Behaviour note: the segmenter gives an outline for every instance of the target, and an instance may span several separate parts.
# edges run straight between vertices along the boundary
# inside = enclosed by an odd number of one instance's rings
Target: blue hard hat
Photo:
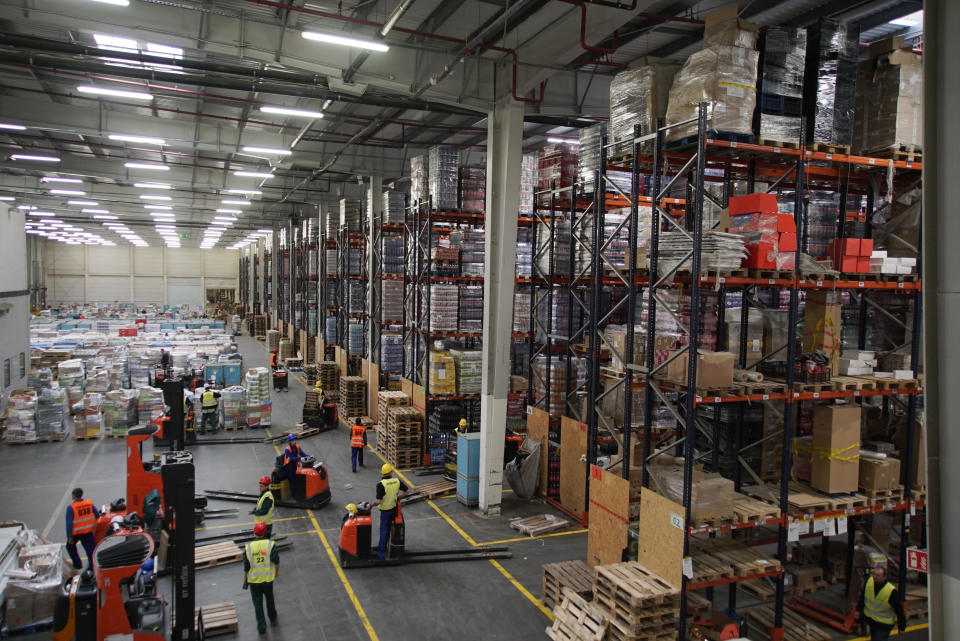
[[[289,434],[287,437],[287,442],[292,441],[296,439],[298,437],[294,434]]]
[[[144,562],[141,567],[141,570],[146,573],[152,573],[154,570],[154,560],[151,556],[151,558]]]

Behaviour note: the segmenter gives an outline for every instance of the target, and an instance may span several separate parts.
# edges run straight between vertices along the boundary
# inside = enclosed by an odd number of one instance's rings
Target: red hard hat
[[[254,526],[253,531],[255,536],[260,537],[265,535],[267,531],[267,527],[266,523],[262,522],[257,522]]]
[[[269,485],[271,482],[270,477],[266,476],[264,476],[260,478],[259,483],[265,485]]]

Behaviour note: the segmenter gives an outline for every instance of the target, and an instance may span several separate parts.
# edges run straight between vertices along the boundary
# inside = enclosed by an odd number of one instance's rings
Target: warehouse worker
[[[211,423],[211,431],[216,432],[218,428],[217,412],[219,393],[212,390],[209,385],[204,387],[204,390],[201,396],[202,420],[200,426],[199,433],[204,433],[208,424]]]
[[[249,586],[253,603],[258,632],[262,634],[266,632],[266,623],[263,610],[263,601],[265,597],[267,614],[272,625],[278,621],[273,592],[273,584],[278,574],[279,560],[279,554],[274,542],[268,538],[266,523],[257,523],[254,527],[254,533],[256,540],[246,543],[244,553],[244,590]]]
[[[457,430],[458,433],[466,434],[468,431],[468,424],[465,418],[461,418],[459,422],[459,426]]]
[[[75,569],[81,570],[83,566],[77,550],[77,542],[81,543],[87,556],[89,568],[93,569],[93,555],[95,544],[95,538],[94,533],[100,513],[92,501],[83,499],[83,488],[75,488],[72,492],[72,501],[66,508],[66,522],[67,550]]]
[[[322,383],[319,379],[315,384],[315,390],[318,395],[318,403],[321,407],[325,404],[326,400],[322,385]]]
[[[270,357],[270,366],[273,370],[277,369],[278,365],[278,355],[277,350],[272,350]]]
[[[406,496],[409,488],[401,481],[392,475],[394,468],[390,463],[384,463],[381,469],[382,478],[376,488],[376,499],[373,504],[380,508],[380,536],[377,554],[379,558],[384,559],[386,555],[387,543],[389,537],[390,527],[397,515],[399,500]]]
[[[296,474],[296,471],[302,458],[308,455],[302,449],[296,441],[297,437],[296,434],[289,434],[287,437],[288,444],[284,451],[284,471],[290,483],[291,492],[293,493]]]
[[[356,474],[358,461],[360,467],[364,467],[363,462],[363,454],[364,448],[367,444],[367,437],[366,428],[359,424],[359,418],[351,429],[350,446],[351,444],[351,459],[352,471]]]
[[[161,365],[165,376],[169,376],[170,372],[170,364],[171,358],[169,350],[161,350]]]
[[[906,629],[906,619],[902,604],[896,589],[886,578],[886,569],[882,566],[876,566],[872,571],[864,586],[859,603],[857,607],[860,615],[861,631],[865,632],[864,628],[869,627],[871,641],[887,641],[895,623],[901,635]]]
[[[260,497],[254,510],[252,510],[248,513],[254,516],[255,524],[263,523],[266,527],[266,536],[268,539],[272,537],[272,524],[274,516],[274,511],[275,501],[270,488],[270,478],[264,475],[259,481],[259,485]]]

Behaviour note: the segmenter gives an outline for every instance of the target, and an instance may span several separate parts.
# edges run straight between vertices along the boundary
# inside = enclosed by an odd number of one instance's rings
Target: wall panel
[[[162,304],[164,301],[164,279],[160,276],[136,276],[134,279],[134,300],[138,303],[149,303]]]
[[[181,248],[173,250],[167,250],[167,276],[198,277],[201,275],[201,256],[202,250],[190,248]]]
[[[88,261],[87,270],[90,275],[126,275],[131,273],[130,256],[129,247],[121,245],[113,247],[93,246],[88,246]]]
[[[128,302],[130,298],[130,279],[129,275],[119,276],[89,275],[87,281],[86,302],[99,303]]]

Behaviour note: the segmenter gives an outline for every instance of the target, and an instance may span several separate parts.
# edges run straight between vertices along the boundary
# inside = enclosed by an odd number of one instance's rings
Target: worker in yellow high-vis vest
[[[260,495],[255,508],[249,512],[254,518],[255,524],[263,522],[266,527],[266,534],[267,538],[272,538],[272,526],[274,515],[275,500],[270,488],[271,479],[267,476],[262,476],[259,481],[259,487]]]
[[[266,601],[267,616],[272,624],[277,623],[277,618],[273,590],[273,585],[278,573],[279,555],[274,541],[267,538],[266,523],[259,522],[254,525],[254,534],[257,538],[253,541],[246,543],[244,551],[244,590],[249,587],[253,603],[258,632],[262,634],[266,632],[266,622],[263,610],[263,601]]]
[[[376,500],[372,503],[380,509],[380,536],[377,554],[380,559],[384,559],[386,555],[390,529],[393,522],[397,515],[399,501],[407,495],[408,487],[400,479],[393,477],[394,467],[389,463],[384,463],[381,468],[382,478],[376,487]]]
[[[861,632],[864,628],[869,627],[871,641],[887,641],[895,624],[902,634],[906,628],[906,619],[901,600],[893,584],[887,580],[885,567],[877,566],[871,571],[871,575],[866,582],[857,608],[860,614]]]

